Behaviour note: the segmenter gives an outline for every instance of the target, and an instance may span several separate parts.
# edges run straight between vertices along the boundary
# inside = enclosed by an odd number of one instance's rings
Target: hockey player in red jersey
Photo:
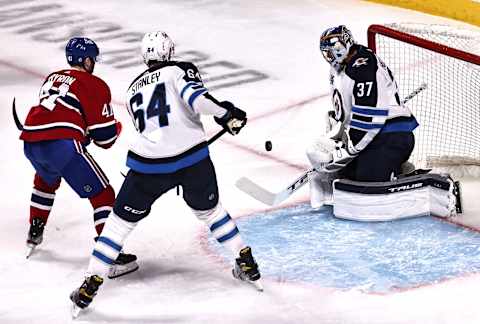
[[[97,46],[91,39],[76,37],[69,40],[66,46],[66,57],[70,68],[51,73],[44,81],[39,94],[39,104],[31,108],[27,117],[20,137],[24,142],[24,152],[36,171],[30,207],[30,227],[26,241],[29,248],[28,257],[35,247],[42,242],[44,229],[54,202],[55,194],[63,178],[81,198],[88,198],[94,210],[93,214],[96,233],[100,235],[106,219],[111,211],[115,197],[115,193],[102,169],[88,152],[86,146],[92,142],[98,146],[107,149],[113,145],[121,131],[121,123],[114,118],[114,114],[110,105],[111,95],[108,85],[101,79],[93,75],[95,64],[99,51]],[[130,272],[137,269],[136,256],[121,253],[117,260],[119,273],[126,272],[123,266],[128,265],[126,270]],[[111,275],[116,276],[118,272]]]

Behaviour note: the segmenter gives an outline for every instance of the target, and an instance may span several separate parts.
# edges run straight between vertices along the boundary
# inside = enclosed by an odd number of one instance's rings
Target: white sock
[[[87,271],[87,276],[96,275],[103,277],[105,277],[115,260],[117,259],[118,255],[122,249],[125,239],[135,227],[137,223],[131,223],[124,220],[112,212],[108,218],[102,231],[96,242],[93,252],[90,258],[89,265]]]

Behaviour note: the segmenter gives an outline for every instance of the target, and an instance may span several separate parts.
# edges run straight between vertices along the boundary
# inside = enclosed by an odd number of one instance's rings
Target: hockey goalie
[[[414,147],[414,139],[413,130],[419,126],[415,118],[405,103],[409,98],[400,101],[397,84],[391,71],[370,49],[354,42],[351,32],[344,25],[325,30],[320,39],[320,49],[325,59],[331,66],[330,77],[333,106],[327,113],[327,134],[314,142],[307,150],[307,156],[316,171],[309,174],[312,208],[318,208],[325,204],[334,204],[334,216],[341,218],[368,221],[390,220],[431,214],[436,216],[447,217],[461,211],[458,183],[453,181],[450,176],[417,171],[407,161]],[[414,96],[425,88],[421,88],[408,97]]]

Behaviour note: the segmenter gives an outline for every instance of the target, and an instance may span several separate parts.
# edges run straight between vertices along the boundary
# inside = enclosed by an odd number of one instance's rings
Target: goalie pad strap
[[[381,182],[360,182],[343,179],[335,183],[335,188],[341,191],[364,194],[387,194],[418,189],[424,187],[429,186],[448,191],[450,188],[451,184],[446,177],[438,174],[429,174],[425,175],[418,175],[400,179],[395,181]]]

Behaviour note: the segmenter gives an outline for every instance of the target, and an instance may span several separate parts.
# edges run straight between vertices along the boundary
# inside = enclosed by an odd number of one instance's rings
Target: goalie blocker
[[[462,212],[459,183],[452,180],[449,175],[437,174],[422,174],[401,178],[393,181],[383,182],[361,182],[342,179],[334,180],[333,185],[334,206],[333,212],[336,217],[345,219],[361,221],[386,221],[412,217],[432,215],[442,217],[450,217]]]

